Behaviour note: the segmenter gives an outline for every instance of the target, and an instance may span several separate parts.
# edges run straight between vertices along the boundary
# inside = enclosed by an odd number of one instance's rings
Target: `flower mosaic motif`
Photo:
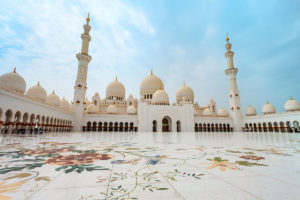
[[[107,160],[113,158],[114,156],[110,154],[91,153],[82,153],[84,154],[65,155],[61,155],[54,157],[50,158],[44,162],[51,165],[72,165],[89,164],[95,162],[93,161],[102,160]]]
[[[6,161],[1,163],[0,174],[10,175],[5,177],[6,180],[0,178],[3,186],[10,186],[10,180],[17,180],[25,183],[11,187],[11,191],[19,189],[24,184],[29,184],[27,178],[32,180],[31,185],[27,188],[32,188],[24,194],[26,197],[39,190],[45,184],[52,181],[53,177],[38,174],[32,175],[33,170],[39,171],[39,168],[49,167],[58,172],[62,171],[67,174],[72,173],[92,172],[98,170],[104,170],[103,173],[95,175],[94,180],[99,186],[108,185],[107,192],[102,192],[106,199],[138,199],[141,197],[135,196],[137,191],[153,192],[166,191],[171,189],[168,185],[164,185],[166,180],[171,183],[174,181],[184,181],[188,179],[195,179],[201,181],[205,173],[201,173],[202,169],[190,171],[186,166],[193,163],[200,161],[200,165],[206,165],[205,170],[210,170],[217,169],[223,172],[230,170],[238,170],[242,167],[247,167],[268,166],[262,163],[267,158],[255,155],[258,150],[262,155],[271,154],[284,154],[284,152],[277,149],[247,149],[247,152],[239,149],[227,150],[224,148],[198,146],[194,147],[175,148],[171,150],[161,147],[142,147],[138,145],[122,144],[101,144],[101,145],[85,143],[49,142],[41,142],[35,147],[25,149],[18,144],[14,150],[10,149],[6,151],[0,152],[0,157]],[[91,194],[82,194],[77,198],[88,199],[93,199],[97,198],[101,192]],[[219,157],[207,158],[208,162],[201,162],[206,156],[217,154],[231,156],[231,160]],[[114,171],[113,168],[117,168],[121,165],[126,171]],[[0,188],[0,196],[7,191]],[[167,171],[160,171],[161,166],[163,168],[168,167]],[[126,165],[131,167],[126,169]],[[122,184],[130,182],[131,184]]]
[[[153,157],[149,159],[148,158],[147,164],[154,165],[155,165],[160,161],[161,161],[162,158],[166,158],[166,156],[162,155],[163,156],[157,155]]]
[[[214,159],[206,159],[212,161],[208,163],[200,163],[205,165],[209,164],[210,166],[206,168],[207,170],[215,168],[219,168],[219,170],[224,172],[227,169],[236,170],[240,168],[237,165],[237,163],[233,163],[228,161],[229,160],[223,160],[219,157],[215,157]]]
[[[262,157],[261,157],[253,155],[244,155],[246,156],[241,156],[239,157],[245,159],[250,160],[261,160],[266,158]]]

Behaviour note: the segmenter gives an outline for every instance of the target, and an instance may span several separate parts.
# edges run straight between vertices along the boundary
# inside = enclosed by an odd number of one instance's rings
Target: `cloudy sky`
[[[91,15],[91,35],[90,54],[93,58],[89,65],[87,95],[89,99],[95,92],[99,92],[101,97],[105,97],[105,88],[116,76],[126,86],[126,95],[132,94],[138,98],[140,81],[153,69],[154,73],[162,79],[172,103],[175,99],[176,91],[184,82],[193,88],[196,99],[200,105],[205,105],[211,97],[216,101],[218,107],[224,106],[228,111],[227,85],[227,78],[224,72],[226,68],[226,60],[224,56],[225,35],[227,31],[235,53],[235,65],[239,70],[237,77],[243,110],[250,104],[259,112],[268,99],[279,111],[283,111],[283,104],[291,96],[295,99],[300,100],[300,62],[299,58],[300,46],[300,0],[294,0],[285,1],[279,0],[209,1],[191,0],[187,1],[161,0],[138,0],[122,1],[108,0],[50,1],[0,0],[0,74],[12,71],[15,65],[18,71],[26,80],[28,88],[40,81],[49,94],[54,89],[60,97],[64,96],[71,101],[73,97],[73,90],[77,69],[77,61],[75,55],[80,51],[82,26],[89,11]]]

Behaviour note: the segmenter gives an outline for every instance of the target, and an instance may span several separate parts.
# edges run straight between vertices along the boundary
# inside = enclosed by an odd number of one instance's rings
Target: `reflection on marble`
[[[9,199],[114,199],[245,199],[297,199],[300,195],[300,134],[276,133],[120,133],[87,132],[83,133],[55,133],[39,135],[1,135],[0,162],[0,200]]]

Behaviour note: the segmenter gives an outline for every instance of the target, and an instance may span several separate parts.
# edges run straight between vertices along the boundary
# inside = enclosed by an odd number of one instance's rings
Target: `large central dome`
[[[164,85],[161,79],[152,73],[152,69],[150,75],[146,76],[142,81],[140,85],[140,92],[141,98],[144,95],[150,94],[154,94],[157,90],[161,89],[162,90],[164,89]]]
[[[106,90],[106,98],[110,99],[114,99],[115,97],[115,100],[123,100],[125,97],[125,89],[124,85],[121,82],[120,83],[116,77],[115,81],[111,82],[107,87]]]

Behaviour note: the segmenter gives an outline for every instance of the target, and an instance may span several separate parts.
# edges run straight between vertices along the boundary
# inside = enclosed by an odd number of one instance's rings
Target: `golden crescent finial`
[[[267,104],[269,104],[269,101],[267,101]]]
[[[294,100],[293,99],[290,95],[290,100]]]
[[[90,14],[88,12],[88,17],[86,19],[87,23],[91,22],[90,21]]]
[[[153,75],[153,70],[151,68],[150,74]]]
[[[116,76],[115,81],[119,80],[118,79],[116,74]]]
[[[14,67],[14,71],[12,72],[16,73],[16,67]]]
[[[229,42],[229,38],[227,32],[226,35],[226,42]]]
[[[52,94],[55,94],[54,90],[53,89]]]
[[[37,86],[40,86],[40,82],[38,80]]]

